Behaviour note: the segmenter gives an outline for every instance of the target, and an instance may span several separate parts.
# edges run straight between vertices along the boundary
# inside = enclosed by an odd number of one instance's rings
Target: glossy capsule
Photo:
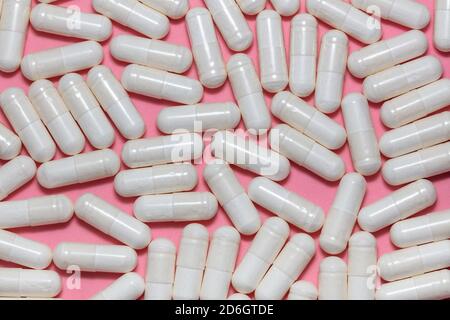
[[[450,52],[450,0],[435,0],[435,7],[433,37],[433,41],[435,48],[443,52]]]
[[[19,156],[4,164],[4,165],[0,167],[0,201],[4,199],[31,180],[32,180],[36,173],[36,165],[34,161],[30,158],[26,156]]]
[[[253,300],[247,295],[239,293],[236,293],[231,295],[225,300],[239,300],[246,301],[246,300],[248,301]]]
[[[266,5],[266,0],[236,0],[236,1],[240,8],[242,12],[246,14],[247,15],[255,15],[262,11],[265,7]]]
[[[172,19],[179,19],[185,16],[189,8],[189,0],[142,0],[141,2],[154,9],[162,13]]]
[[[316,287],[313,283],[307,281],[302,280],[295,282],[291,287],[287,299],[290,300],[317,300],[318,296],[318,291]]]
[[[296,0],[270,0],[271,3],[274,8],[280,15],[285,16],[291,16],[295,14],[300,8],[300,1]]]
[[[20,152],[22,148],[22,143],[18,136],[16,135],[10,130],[1,123],[0,124],[0,160],[10,160],[16,157]]]
[[[325,258],[320,262],[319,270],[318,289],[319,294],[318,299],[321,300],[347,300],[348,296],[347,271],[347,266],[345,262],[340,258],[333,256]]]
[[[56,296],[60,293],[62,285],[60,276],[55,271],[43,270],[34,270],[15,268],[0,268],[0,297],[17,298],[23,297],[30,298],[52,298]]]
[[[145,287],[145,283],[141,276],[134,272],[126,273],[115,281],[109,286],[90,298],[90,300],[136,300],[144,293]]]

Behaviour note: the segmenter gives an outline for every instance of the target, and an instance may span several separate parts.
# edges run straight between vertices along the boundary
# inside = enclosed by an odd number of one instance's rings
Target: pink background
[[[91,243],[118,244],[118,242],[75,218],[66,224],[44,227],[18,229],[14,231],[25,237],[45,243],[53,248],[61,241],[77,241]],[[92,192],[106,199],[131,215],[134,199],[124,199],[115,194],[113,187],[113,178],[101,181],[49,191],[42,189],[35,179],[12,195],[6,200],[18,200],[37,196],[62,193],[70,197],[73,201],[86,192]],[[289,178],[281,184],[320,205],[326,212],[332,203],[338,183],[326,182],[294,164]],[[84,299],[90,297],[120,276],[116,274],[96,273],[82,273],[80,290],[69,290],[66,285],[67,274],[51,265],[51,269],[59,272],[63,279],[63,290],[60,297],[70,299]],[[159,136],[155,121],[158,112],[163,108],[174,104],[132,94],[133,100],[146,121],[148,128],[145,137]],[[79,40],[56,36],[34,31],[30,25],[25,53],[33,52],[73,43]],[[450,174],[445,174],[432,179],[438,191],[438,200],[436,204],[422,213],[426,213],[450,208]],[[364,205],[370,204],[394,190],[383,181],[380,173],[368,178],[368,191],[365,198]],[[153,238],[166,237],[178,244],[184,223],[152,224]],[[184,21],[172,21],[170,33],[164,40],[190,47]],[[0,92],[10,87],[17,86],[27,91],[30,84],[19,72],[8,74],[0,73]],[[228,82],[222,88],[214,90],[205,90],[203,102],[235,101]],[[439,57],[445,69],[444,77],[450,77],[450,54],[441,54],[432,47],[433,20],[424,31],[428,35],[430,46],[428,53]],[[317,283],[318,269],[321,260],[325,255],[317,245],[317,254],[300,278]],[[105,55],[104,64],[112,68],[115,74],[119,79],[125,64],[112,59],[108,48],[110,41],[103,42]],[[375,234],[378,240],[380,255],[395,249],[389,239],[389,229],[387,228]],[[211,233],[221,226],[231,224],[221,209],[214,219],[205,223]],[[361,80],[354,78],[347,72],[345,82],[344,94],[361,90]],[[397,35],[408,30],[383,20],[384,39]],[[92,12],[91,1],[79,0],[59,1],[55,3],[63,6],[76,5],[86,12]],[[371,109],[378,138],[386,131],[379,118],[379,105],[372,104]],[[140,250],[137,272],[145,276],[147,250]],[[347,144],[338,153],[346,162],[348,171],[353,171]],[[240,181],[246,188],[253,175],[235,168]],[[290,18],[283,18],[286,49],[289,50],[289,38]],[[114,36],[125,33],[138,34],[114,22]],[[239,259],[243,256],[252,238],[243,236]],[[247,52],[257,65],[257,46],[255,41]],[[124,141],[118,134],[113,148],[119,155]],[[226,46],[218,34],[225,60],[229,58],[232,53]],[[359,48],[361,44],[351,38],[350,43],[351,52]],[[246,16],[251,27],[254,32],[256,16]],[[209,190],[201,178],[196,191]],[[203,6],[203,0],[190,0],[191,7]],[[433,7],[433,0],[421,0],[432,13]],[[197,78],[195,65],[187,72],[188,76]],[[259,207],[263,220],[273,215]],[[331,28],[320,22],[320,35]],[[341,112],[337,112],[331,116],[342,124]],[[1,113],[0,122],[10,125]],[[301,0],[301,12],[305,12],[305,1]],[[270,107],[271,94],[266,94],[267,102]],[[14,267],[13,265],[0,262],[0,266]],[[204,165],[199,165],[198,170],[200,175]],[[296,228],[292,227],[291,233],[300,232]],[[306,100],[313,105],[313,96]],[[313,238],[318,239],[319,233],[315,233]],[[91,151],[91,147],[87,146],[85,151]],[[57,158],[61,158],[61,153],[57,153]],[[346,253],[341,256],[346,260]],[[33,7],[38,2],[34,0]],[[274,119],[274,125],[279,122]]]

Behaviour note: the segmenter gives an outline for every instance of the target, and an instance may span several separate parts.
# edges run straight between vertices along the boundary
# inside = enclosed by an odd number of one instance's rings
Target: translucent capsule
[[[269,92],[274,93],[284,90],[289,81],[288,69],[286,60],[286,56],[282,26],[282,21],[280,16],[276,11],[270,10],[264,10],[258,14],[256,24],[258,43],[260,74],[261,83],[264,89]]]
[[[206,261],[209,242],[209,236],[208,231],[203,225],[197,224],[190,224],[183,229],[182,237],[179,245],[173,289],[173,300],[198,300],[199,298]]]
[[[274,8],[280,15],[285,16],[291,16],[298,12],[300,8],[300,1],[296,0],[270,0],[272,5]]]
[[[136,300],[144,293],[145,287],[145,283],[141,276],[134,272],[126,273],[115,281],[109,286],[96,294],[89,300]]]
[[[437,80],[441,77],[443,69],[441,63],[436,57],[428,55],[393,67],[370,76],[365,79],[363,83],[363,88],[364,94],[369,101],[377,103],[390,99]]]
[[[97,229],[131,247],[135,249],[143,249],[149,245],[151,238],[151,229],[145,224],[125,213],[119,209],[93,194],[89,193],[86,193],[78,199],[75,205],[75,213],[78,218]]]
[[[436,191],[432,183],[427,180],[419,180],[393,192],[384,198],[372,204],[361,209],[358,218],[359,226],[364,230],[370,232],[375,232],[384,228],[398,221],[409,217],[434,204],[436,200]]]
[[[321,300],[347,300],[348,298],[347,287],[348,289],[347,278],[347,266],[345,262],[340,258],[334,256],[330,256],[322,260],[320,264],[319,271],[319,286],[318,290],[319,294],[318,299]]]
[[[36,165],[34,161],[30,158],[26,156],[19,156],[4,164],[0,169],[0,200],[4,199],[31,180],[32,180],[36,173]]]
[[[357,173],[347,173],[341,180],[334,200],[328,213],[320,235],[320,245],[323,250],[330,254],[338,254],[344,251],[346,247],[355,225],[360,208],[366,192],[367,185],[364,177]]]
[[[233,274],[232,281],[233,286],[238,292],[247,294],[255,290],[267,271],[270,267],[287,240],[290,231],[287,223],[283,220],[276,217],[267,219],[253,240],[248,250]]]
[[[21,297],[34,298],[51,298],[56,296],[60,293],[62,285],[61,284],[61,280],[59,276],[56,272],[47,270],[34,270],[14,268],[0,268],[0,296],[17,298]]]
[[[16,88],[11,88],[4,91],[0,96],[0,105],[4,113],[26,148],[31,157],[36,161],[41,163],[51,160],[54,156],[56,151],[56,147],[51,137],[32,105],[30,101],[22,89]]]
[[[318,291],[316,287],[313,283],[307,281],[302,280],[295,282],[291,287],[287,299],[290,300],[317,300],[318,296]]]
[[[266,0],[236,0],[236,1],[240,8],[242,12],[248,15],[255,15],[262,11],[265,8],[266,4]]]
[[[77,43],[29,54],[22,59],[21,68],[22,74],[28,79],[32,81],[54,77],[90,68],[101,63],[103,59],[103,48],[99,43],[92,41],[86,41]]]
[[[253,300],[247,295],[239,293],[236,293],[231,295],[226,299],[229,300],[241,300],[245,301],[246,300],[248,301]]]
[[[40,185],[45,188],[50,189],[98,180],[114,176],[120,170],[120,158],[110,149],[101,150],[77,155],[48,162],[40,166],[37,173],[37,179]]]
[[[156,10],[173,19],[179,19],[185,16],[189,8],[189,0],[142,0],[143,3],[152,8]]]
[[[435,0],[435,9],[433,35],[433,41],[435,48],[443,52],[450,52],[450,28],[447,27],[450,25],[450,1],[446,0]]]
[[[272,128],[270,135],[270,143],[272,149],[279,152],[300,166],[301,166],[316,174],[326,180],[331,181],[338,181],[345,173],[345,164],[339,156],[296,130],[286,125],[282,124]]]
[[[10,160],[17,157],[21,150],[22,146],[21,140],[10,130],[0,123],[0,160]]]

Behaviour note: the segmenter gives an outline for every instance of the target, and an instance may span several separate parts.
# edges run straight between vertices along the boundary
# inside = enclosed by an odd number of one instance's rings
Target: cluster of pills
[[[450,171],[450,113],[444,109],[450,104],[450,80],[444,78],[440,59],[427,54],[428,40],[421,30],[431,22],[428,7],[411,0],[306,0],[306,13],[300,13],[300,0],[270,0],[273,10],[266,9],[266,0],[204,0],[205,7],[190,7],[188,0],[91,0],[95,13],[85,13],[44,0],[32,7],[32,0],[0,0],[0,71],[4,74],[19,70],[30,83],[28,92],[14,86],[0,93],[0,106],[13,131],[0,123],[0,159],[6,162],[0,169],[0,259],[24,268],[0,268],[0,296],[7,298],[55,298],[62,289],[60,275],[47,269],[52,262],[58,269],[124,274],[91,299],[190,299],[257,299],[325,300],[334,299],[450,299],[450,209],[412,217],[437,202],[436,187],[427,179]],[[134,200],[132,216],[93,193],[84,193],[74,203],[62,193],[14,201],[7,198],[35,177],[42,188],[50,190],[113,177],[116,195]],[[14,229],[67,223],[75,215],[80,221],[122,243],[114,245],[62,241],[54,249],[14,233]],[[281,185],[291,171],[304,169],[328,183],[336,183],[337,192],[327,213],[320,206]],[[162,135],[143,138],[147,124],[127,93],[173,102],[182,106],[163,108],[155,121]],[[77,43],[23,55],[29,23],[38,32],[80,39]],[[434,46],[442,52],[450,52],[450,0],[435,0]],[[103,62],[104,52],[100,43],[110,38],[114,21],[141,35],[117,35],[109,43],[111,57],[127,64],[119,80]],[[186,222],[178,248],[167,238],[152,239],[152,222]],[[388,196],[363,206],[367,186],[366,178],[380,172],[385,182],[395,188]],[[310,234],[318,232],[319,248],[329,255],[320,262],[318,285],[298,279],[316,255],[316,242]],[[191,48],[161,40],[170,30],[171,20],[184,19]],[[204,90],[221,88],[228,79],[235,99],[217,103],[202,102]],[[390,239],[398,250],[379,256],[374,232],[390,227]],[[214,219],[221,206],[233,226],[220,226],[211,236],[205,226],[196,222]],[[381,103],[381,122],[390,129],[377,139],[368,102]],[[363,79],[362,92],[343,94],[346,69],[356,78]],[[381,40],[383,19],[402,26],[407,30],[396,36]],[[148,249],[146,279],[135,272],[138,250]],[[348,143],[355,172],[349,172],[342,158],[335,152]],[[231,167],[235,166],[254,175],[246,191]],[[205,165],[200,178],[195,166],[208,150],[216,158]],[[259,69],[244,52],[257,41]],[[252,237],[251,244],[238,263],[241,235]],[[125,140],[120,157],[111,148],[116,138],[116,130]],[[290,39],[284,39],[282,16],[292,17]],[[234,54],[225,62],[218,35]],[[242,119],[251,139],[233,131]],[[360,49],[349,53],[349,37],[365,45]],[[255,36],[244,15],[257,15]],[[331,27],[318,41],[318,20]],[[195,63],[199,80],[182,75]],[[262,221],[256,205],[276,215]],[[211,191],[193,191],[202,177]],[[333,120],[331,114],[341,109],[345,126]],[[314,94],[315,107],[302,100]],[[268,109],[265,93],[275,94]],[[256,140],[268,133],[266,147]],[[348,249],[348,262],[337,256]],[[290,57],[286,55],[285,43],[290,42]],[[95,151],[83,152],[88,142]],[[86,78],[76,72],[89,69]],[[377,288],[378,274],[385,281]],[[58,148],[64,156],[54,160]],[[239,293],[228,296],[231,286]],[[282,124],[272,125],[272,115]],[[204,137],[212,131],[208,146]],[[357,223],[362,231],[352,233]],[[47,79],[58,77],[57,85]],[[21,155],[22,145],[29,156]],[[382,154],[389,159],[383,165]],[[380,20],[369,14],[377,12]]]

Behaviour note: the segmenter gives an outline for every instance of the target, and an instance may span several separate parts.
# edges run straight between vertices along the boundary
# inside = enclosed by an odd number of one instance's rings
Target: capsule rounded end
[[[373,175],[379,171],[382,165],[381,160],[381,158],[366,158],[359,161],[355,162],[355,167],[357,171],[361,174],[365,176],[369,176]]]
[[[346,243],[342,243],[339,241],[334,237],[329,236],[322,234],[321,233],[319,240],[320,246],[322,250],[329,254],[333,254],[334,255],[342,253],[346,248],[347,244]]]
[[[352,247],[368,247],[373,248],[371,247],[376,247],[377,243],[376,239],[372,234],[368,232],[361,231],[356,233],[355,233],[350,237],[349,242],[349,246]]]
[[[213,237],[216,238],[224,239],[230,242],[239,243],[241,238],[239,232],[234,228],[230,226],[225,226],[220,228],[215,231]]]
[[[205,241],[209,239],[209,235],[208,231],[203,225],[195,223],[194,223],[187,225],[183,230],[182,235],[183,233],[183,237],[192,238],[203,240],[205,240]]]
[[[280,235],[288,235],[290,230],[289,225],[283,219],[276,217],[271,217],[265,221],[263,227],[269,228],[270,229],[274,232]]]
[[[152,241],[149,246],[149,251],[155,253],[162,253],[171,254],[175,255],[176,251],[176,248],[173,242],[168,239],[163,238],[159,238]]]
[[[436,49],[442,52],[450,52],[450,39],[448,38],[440,38],[434,37],[433,42]]]
[[[347,271],[347,266],[345,262],[340,258],[332,256],[333,257],[328,257],[322,260],[320,264],[320,272],[331,273],[346,273]]]
[[[307,234],[303,233],[300,233],[293,236],[290,241],[291,242],[297,246],[297,247],[302,249],[307,255],[311,257],[315,255],[316,249],[315,242],[313,238]]]

